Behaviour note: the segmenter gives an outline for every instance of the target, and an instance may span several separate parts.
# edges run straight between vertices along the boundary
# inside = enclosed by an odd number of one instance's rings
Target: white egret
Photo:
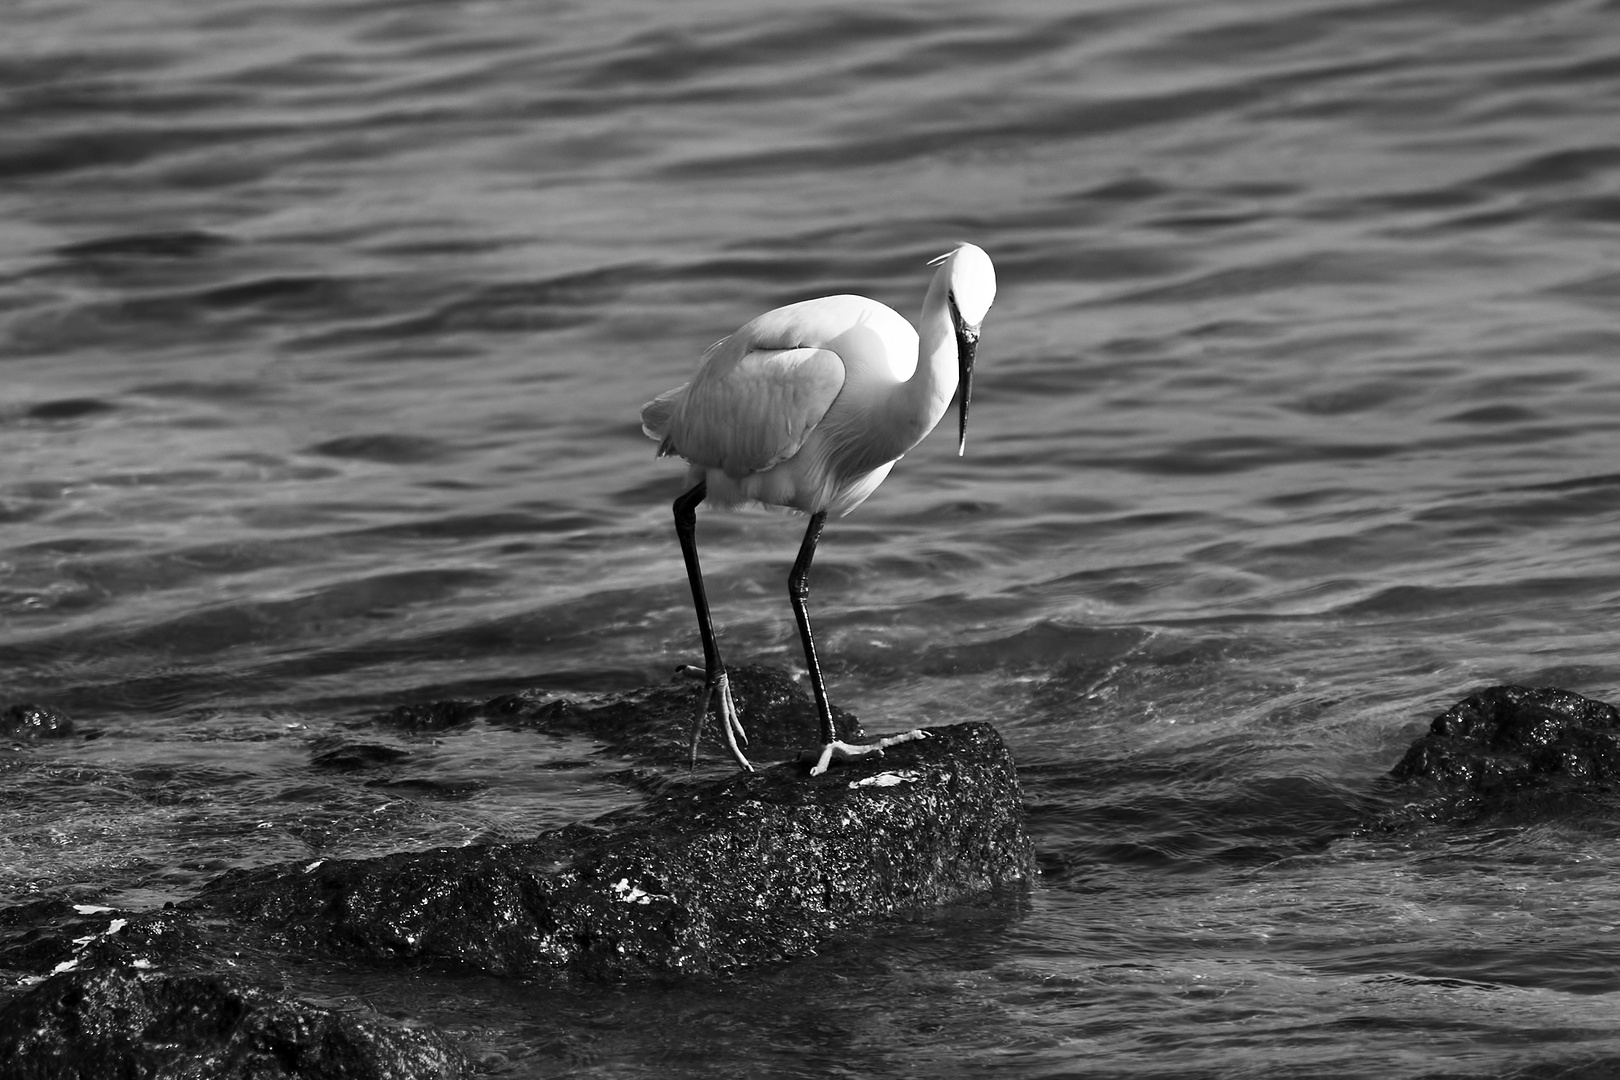
[[[870,745],[849,745],[837,739],[807,613],[808,572],[827,515],[846,515],[875,491],[897,460],[935,428],[960,385],[958,453],[963,453],[975,354],[982,322],[997,292],[993,265],[981,248],[964,244],[937,259],[917,329],[883,303],[855,295],[828,296],[780,307],[759,316],[707,350],[693,379],[642,406],[643,431],[659,442],[658,457],[674,454],[688,461],[687,488],[674,502],[675,525],[690,582],[705,658],[705,684],[693,737],[693,754],[712,699],[729,749],[743,769],[753,769],[738,744],[746,741],[713,630],[695,542],[695,509],[705,498],[718,505],[765,504],[801,511],[811,516],[789,579],[789,598],[795,614],[825,742],[811,773],[822,773],[834,757],[853,757],[923,733],[915,731]]]

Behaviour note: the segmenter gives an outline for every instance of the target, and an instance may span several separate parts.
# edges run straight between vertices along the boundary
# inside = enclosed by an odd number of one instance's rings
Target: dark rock
[[[72,734],[74,729],[71,720],[61,713],[46,706],[35,704],[18,704],[10,707],[0,714],[0,733],[12,738],[31,739],[63,738]]]
[[[1416,741],[1390,773],[1397,781],[1422,781],[1441,796],[1425,816],[1459,817],[1495,810],[1519,813],[1558,812],[1575,802],[1587,808],[1610,802],[1620,784],[1620,709],[1562,689],[1496,685],[1462,700],[1433,721],[1429,733]]]
[[[353,771],[396,763],[410,756],[410,752],[402,748],[373,743],[352,743],[318,753],[312,758],[312,764],[319,768],[341,771]]]
[[[0,968],[26,972],[44,972],[71,956],[74,948],[72,938],[82,935],[87,922],[80,908],[61,898],[43,898],[0,909]],[[83,905],[84,911],[100,911],[105,909],[92,905]]]
[[[14,927],[35,925],[42,920],[70,915],[76,911],[76,907],[70,902],[61,898],[47,897],[8,906],[0,909],[0,930]]]
[[[489,786],[484,782],[476,780],[456,779],[444,780],[427,776],[409,776],[389,779],[368,780],[365,787],[392,791],[422,797],[445,799],[465,799]]]
[[[282,947],[469,967],[503,975],[566,973],[605,978],[723,972],[807,954],[822,940],[881,916],[959,901],[1026,881],[1034,874],[1033,849],[1024,828],[1022,798],[1010,753],[987,724],[960,724],[812,777],[797,763],[690,785],[641,806],[515,844],[479,845],[360,860],[336,860],[227,873],[187,905],[267,930]]]
[[[337,1012],[241,985],[218,974],[174,974],[120,967],[53,975],[0,1010],[0,1057],[8,1080],[99,1080],[110,1077],[186,1077],[213,1080],[297,1078],[304,1080],[411,1080],[430,1077],[452,1079],[472,1075],[471,1065],[459,1049],[439,1033],[402,1027],[374,1017]]]
[[[70,904],[55,900],[38,902],[0,911],[0,968],[39,975],[61,971],[125,965],[193,970],[206,968],[234,942],[216,940],[191,912],[168,909],[142,913],[123,911],[92,904]]]
[[[442,730],[468,723],[477,718],[482,710],[477,703],[462,701],[442,701],[398,706],[383,716],[378,718],[378,722],[412,731]]]
[[[507,975],[617,979],[719,974],[797,957],[941,906],[1001,895],[1014,903],[972,904],[971,910],[1009,911],[1035,871],[1018,779],[1006,746],[987,724],[960,724],[810,778],[798,761],[759,773],[698,774],[659,766],[685,762],[701,684],[684,676],[665,686],[575,703],[532,692],[476,703],[443,702],[396,712],[381,722],[426,728],[475,721],[588,738],[631,760],[607,780],[643,792],[645,804],[517,843],[479,845],[371,859],[319,860],[225,874],[189,901],[139,913],[52,897],[0,909],[0,1077],[458,1077],[472,1070],[449,1036],[396,1025],[358,1009],[333,1012],[245,982],[364,960],[431,964]],[[738,668],[733,691],[753,736],[751,754],[792,757],[820,741],[814,707],[795,681],[777,670]],[[313,762],[320,768],[366,770],[366,784],[451,798],[467,795],[466,784],[416,775],[404,749],[379,741],[317,740]],[[711,721],[706,747],[716,761],[729,760]],[[845,739],[858,740],[859,725],[841,711],[836,716]]]
[[[68,421],[115,410],[116,406],[112,403],[92,398],[66,398],[38,403],[27,410],[25,415],[31,419],[49,422]]]

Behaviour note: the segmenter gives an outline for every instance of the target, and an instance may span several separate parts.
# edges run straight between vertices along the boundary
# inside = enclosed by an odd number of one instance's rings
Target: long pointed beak
[[[959,365],[959,456],[964,455],[966,428],[971,396],[973,367],[980,331],[980,327],[966,325],[952,303],[951,312],[955,326]]]

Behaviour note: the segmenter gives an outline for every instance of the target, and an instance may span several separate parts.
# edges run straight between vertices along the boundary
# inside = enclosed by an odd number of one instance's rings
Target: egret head
[[[935,260],[946,279],[948,304],[957,340],[959,367],[959,456],[965,451],[965,433],[971,393],[972,370],[982,323],[995,297],[996,283],[993,265],[985,252],[974,244],[964,243],[953,251]]]

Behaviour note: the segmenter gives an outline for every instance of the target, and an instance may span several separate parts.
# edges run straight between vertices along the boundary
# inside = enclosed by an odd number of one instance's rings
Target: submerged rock
[[[73,734],[74,729],[71,720],[63,714],[46,706],[35,704],[16,704],[0,712],[0,734],[15,739],[41,739],[64,738]]]
[[[1454,818],[1497,812],[1533,814],[1563,812],[1573,806],[1583,811],[1597,808],[1620,809],[1620,709],[1566,690],[1507,685],[1488,688],[1464,699],[1433,720],[1429,733],[1416,741],[1390,773],[1397,781],[1423,781],[1439,796],[1424,809],[1424,816]]]
[[[209,1080],[271,1080],[282,1077],[315,1080],[411,1080],[428,1077],[451,1080],[472,1075],[470,1062],[445,1036],[429,1031],[402,1027],[373,1016],[342,1013],[239,984],[219,974],[171,974],[119,967],[54,975],[0,1009],[0,1059],[9,1080],[100,1080],[107,1077],[205,1077]]]
[[[364,743],[347,743],[316,753],[312,759],[312,764],[317,768],[349,772],[395,764],[410,757],[410,751],[403,748],[368,742]]]
[[[451,700],[401,706],[375,719],[378,724],[414,731],[433,731],[481,720],[530,728],[552,734],[580,734],[653,763],[683,764],[689,760],[691,731],[703,688],[703,679],[679,674],[668,683],[582,702],[535,692],[504,695],[481,702]],[[748,734],[750,757],[790,756],[820,742],[820,725],[814,704],[800,685],[780,668],[741,664],[730,669],[733,696]],[[712,717],[705,727],[700,749],[720,761],[731,759]],[[841,740],[860,741],[863,732],[853,716],[833,705],[831,712]]]
[[[584,825],[555,830],[526,843],[479,845],[370,859],[337,859],[226,874],[188,904],[268,931],[285,947],[386,959],[430,961],[512,976],[554,972],[607,978],[723,972],[808,954],[824,939],[890,913],[956,902],[1028,880],[1035,871],[1017,776],[1007,747],[988,724],[958,724],[811,778],[798,763],[696,784]]]

